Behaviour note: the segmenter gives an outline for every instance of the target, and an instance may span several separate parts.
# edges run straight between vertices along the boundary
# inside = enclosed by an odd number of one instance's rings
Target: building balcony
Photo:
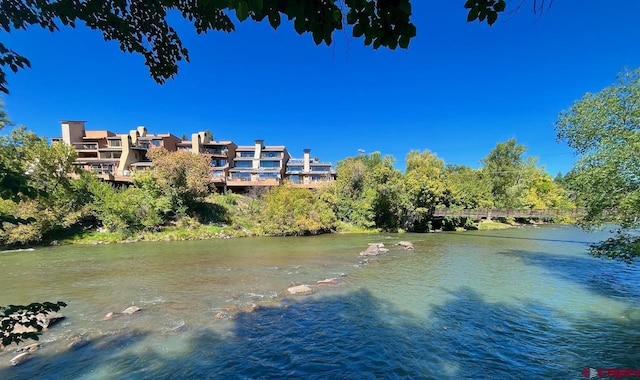
[[[323,187],[328,185],[328,184],[332,182],[333,181],[318,181],[309,183],[295,182],[288,182],[292,187],[299,188],[315,189]]]
[[[241,178],[235,177],[229,177],[226,182],[227,186],[231,187],[235,186],[240,187],[263,186],[278,186],[281,182],[277,179],[273,179],[269,178],[265,179],[256,179],[240,177]]]
[[[215,155],[224,156],[226,157],[228,153],[228,149],[208,148],[202,148],[201,151],[202,154]]]
[[[261,153],[260,158],[261,159],[281,159],[283,156],[283,154],[279,152],[264,152],[266,153]]]
[[[132,183],[133,181],[130,175],[123,176],[117,175],[112,175],[113,179],[112,180],[116,182],[119,182]]]
[[[76,143],[78,144],[73,144],[74,149],[77,151],[98,150],[98,143]]]
[[[114,179],[114,175],[109,173],[96,173],[96,176],[101,179],[107,181],[113,181]]]

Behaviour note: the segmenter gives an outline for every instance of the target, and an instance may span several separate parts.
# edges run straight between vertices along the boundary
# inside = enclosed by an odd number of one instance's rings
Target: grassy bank
[[[480,230],[495,230],[512,228],[517,226],[517,224],[511,223],[502,222],[490,220],[483,220],[478,223],[477,224],[477,229]]]

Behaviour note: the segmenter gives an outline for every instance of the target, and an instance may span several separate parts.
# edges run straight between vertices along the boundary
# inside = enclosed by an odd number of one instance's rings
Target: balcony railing
[[[227,155],[228,151],[228,149],[224,149],[208,148],[203,148],[202,151],[202,153],[206,154],[219,155]]]
[[[79,150],[97,150],[98,148],[98,144],[96,143],[92,144],[73,144],[74,149]]]

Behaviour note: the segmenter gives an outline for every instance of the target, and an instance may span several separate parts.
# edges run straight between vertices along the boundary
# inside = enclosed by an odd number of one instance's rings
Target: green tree
[[[29,146],[27,151],[25,152],[26,168],[25,174],[27,175],[29,183],[41,193],[48,194],[54,193],[60,187],[67,188],[70,186],[71,178],[69,174],[78,172],[77,168],[74,164],[77,154],[76,150],[69,145],[61,143],[49,144],[45,139],[40,139]]]
[[[0,195],[3,199],[0,209],[0,244],[23,244],[42,240],[54,230],[67,227],[77,222],[82,215],[77,211],[82,207],[72,201],[78,195],[72,185],[73,180],[68,176],[76,171],[73,165],[76,153],[71,147],[61,144],[49,144],[46,140],[23,127],[18,127],[0,138],[0,161],[3,168],[0,183]]]
[[[486,208],[490,208],[494,207],[490,184],[485,178],[484,170],[475,170],[467,166],[453,165],[447,165],[447,191],[445,204],[450,207],[454,207],[467,209]]]
[[[569,201],[566,191],[556,182],[553,180],[549,174],[538,168],[533,169],[529,176],[528,189],[525,194],[524,206],[528,208],[537,209],[564,208],[575,208],[574,204]]]
[[[522,145],[517,143],[514,138],[502,143],[498,143],[494,149],[482,160],[483,166],[483,172],[490,187],[493,200],[495,206],[501,208],[513,208],[522,207],[522,192],[527,189],[523,186],[525,180],[524,175],[525,161],[522,156],[527,149]]]
[[[408,230],[424,232],[429,229],[428,218],[431,209],[443,202],[443,198],[447,189],[445,163],[433,153],[428,151],[421,152],[417,151],[410,151],[406,158],[406,172],[404,176],[405,196],[403,219],[403,227]]]
[[[571,190],[575,192],[579,205],[586,208],[586,215],[582,222],[583,228],[597,228],[607,221],[621,226],[614,237],[604,242],[592,246],[591,252],[596,256],[620,259],[629,263],[640,254],[640,238],[629,233],[640,226],[640,134],[640,70],[620,73],[617,83],[604,89],[597,93],[587,93],[567,110],[561,112],[556,123],[558,138],[565,141],[580,156],[566,179]]]
[[[356,157],[350,157],[338,162],[336,172],[337,179],[333,189],[336,195],[336,214],[339,220],[353,224],[359,227],[370,228],[374,227],[389,231],[396,231],[399,226],[399,216],[402,203],[401,199],[402,189],[402,177],[400,172],[393,167],[394,159],[390,156],[382,156],[378,151],[367,155],[360,155]]]
[[[336,174],[337,179],[333,187],[336,195],[335,208],[337,217],[342,221],[353,224],[360,227],[369,228],[374,227],[375,223],[375,215],[373,210],[374,192],[371,188],[368,180],[367,165],[361,156],[347,158],[337,163]]]
[[[277,186],[263,196],[263,206],[260,218],[260,224],[264,233],[271,235],[305,235],[326,232],[334,228],[336,220],[335,214],[329,205],[320,199],[319,194],[308,189],[297,188],[285,186]]]
[[[47,143],[44,139],[39,137],[34,133],[29,131],[23,126],[13,129],[8,135],[0,136],[0,197],[17,201],[25,197],[35,197],[39,192],[29,183],[29,179],[26,173],[27,169],[26,165],[30,148],[38,143]]]
[[[200,155],[185,151],[180,151],[170,152],[163,148],[151,148],[148,153],[148,157],[153,161],[153,175],[163,195],[169,197],[172,204],[178,214],[183,213],[178,210],[188,210],[204,199],[209,192],[210,176],[213,168],[205,156]]]

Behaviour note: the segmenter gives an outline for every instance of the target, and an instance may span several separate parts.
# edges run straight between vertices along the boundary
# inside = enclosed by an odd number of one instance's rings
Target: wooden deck
[[[499,218],[524,218],[539,219],[562,218],[579,218],[585,215],[584,209],[463,209],[453,210],[446,208],[442,209],[434,209],[431,216],[436,219],[450,217],[463,217],[472,218],[476,220],[482,219]]]

